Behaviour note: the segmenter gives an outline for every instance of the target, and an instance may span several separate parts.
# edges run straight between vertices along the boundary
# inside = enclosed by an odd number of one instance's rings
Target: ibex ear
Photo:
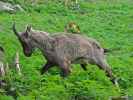
[[[31,25],[27,25],[26,28],[25,34],[24,32],[25,37],[29,37],[31,29],[32,29]]]
[[[28,25],[26,28],[26,32],[30,32],[32,28],[31,25]]]

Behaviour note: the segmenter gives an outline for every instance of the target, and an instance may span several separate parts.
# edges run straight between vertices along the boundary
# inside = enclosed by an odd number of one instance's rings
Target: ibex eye
[[[28,33],[24,33],[23,36],[27,38],[28,38]]]

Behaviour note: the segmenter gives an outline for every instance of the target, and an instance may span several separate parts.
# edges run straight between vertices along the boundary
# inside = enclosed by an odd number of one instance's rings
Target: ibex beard
[[[99,68],[105,71],[107,75],[114,84],[118,83],[117,82],[112,72],[112,71],[105,58],[105,55],[104,50],[97,41],[91,38],[87,38],[78,34],[73,34],[65,33],[67,34],[62,33],[55,35],[51,36],[46,32],[38,31],[34,30],[29,26],[28,25],[25,31],[26,32],[17,32],[17,31],[14,23],[13,28],[13,30],[16,35],[18,38],[23,48],[23,53],[24,51],[25,56],[31,56],[32,52],[33,52],[34,48],[39,48],[44,56],[46,58],[47,62],[43,67],[41,70],[41,74],[42,74],[48,70],[48,69],[53,67],[54,66],[58,66],[61,70],[62,74],[60,74],[64,77],[67,76],[70,72],[70,67],[72,63],[76,63],[80,64],[83,69],[86,70],[88,69],[86,67],[88,63],[97,65]]]

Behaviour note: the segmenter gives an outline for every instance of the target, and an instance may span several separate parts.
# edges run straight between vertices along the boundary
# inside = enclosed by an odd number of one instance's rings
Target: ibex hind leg
[[[118,83],[112,72],[111,68],[110,68],[105,59],[101,60],[96,61],[96,65],[101,69],[105,71],[107,76],[109,77],[113,84],[117,85],[118,87]]]

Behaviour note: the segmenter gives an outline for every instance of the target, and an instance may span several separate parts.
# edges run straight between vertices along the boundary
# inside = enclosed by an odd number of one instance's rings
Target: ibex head
[[[27,26],[25,31],[23,32],[17,32],[16,27],[14,22],[12,29],[13,27],[13,31],[19,40],[23,48],[23,51],[26,57],[27,55],[27,57],[31,56],[32,52],[32,48],[33,50],[32,45],[30,40],[30,36],[31,26]]]

